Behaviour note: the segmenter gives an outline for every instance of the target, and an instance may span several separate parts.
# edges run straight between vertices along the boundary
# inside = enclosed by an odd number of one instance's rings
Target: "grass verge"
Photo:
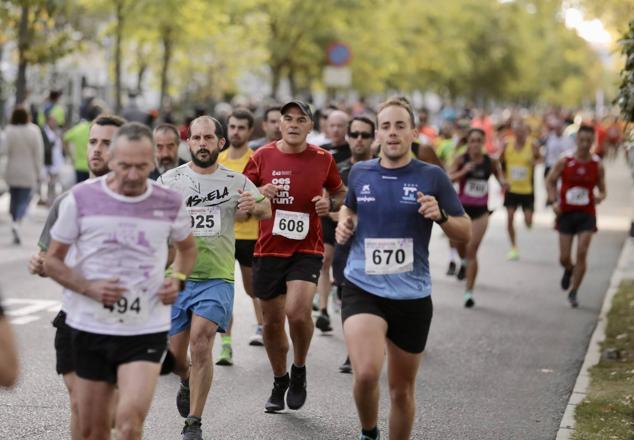
[[[611,309],[608,314],[605,340],[601,344],[601,361],[589,371],[591,379],[587,396],[576,409],[575,417],[576,421],[575,433],[572,438],[576,440],[634,440],[634,280],[626,280],[621,283],[618,291],[614,297]]]

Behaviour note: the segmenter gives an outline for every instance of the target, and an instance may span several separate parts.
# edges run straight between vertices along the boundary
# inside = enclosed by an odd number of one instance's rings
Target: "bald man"
[[[330,277],[330,271],[334,254],[335,239],[334,234],[336,223],[336,213],[332,212],[321,218],[322,233],[325,249],[323,263],[319,278],[317,291],[319,295],[319,307],[320,313],[315,324],[317,328],[323,332],[330,332],[332,329],[328,312],[328,300],[332,285],[332,281]],[[326,123],[326,135],[332,142],[321,146],[326,150],[332,154],[337,166],[351,157],[351,151],[346,138],[347,129],[350,118],[348,114],[340,110],[334,110],[329,113]]]

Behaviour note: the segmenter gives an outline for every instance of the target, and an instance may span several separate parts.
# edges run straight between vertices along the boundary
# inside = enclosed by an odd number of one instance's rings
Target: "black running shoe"
[[[575,290],[571,290],[568,295],[568,300],[572,308],[578,308],[577,293]]]
[[[286,392],[289,387],[288,374],[285,377],[286,380],[275,380],[271,394],[268,400],[265,405],[265,411],[271,413],[281,411],[285,409],[285,405],[284,400]]]
[[[451,276],[455,275],[456,271],[456,265],[454,261],[450,261],[446,274],[447,276]]]
[[[201,422],[197,420],[186,419],[182,432],[182,440],[203,440],[202,435]]]
[[[190,409],[190,390],[188,385],[185,385],[181,380],[180,386],[176,398],[176,405],[179,413],[183,418],[188,417]]]
[[[315,325],[318,329],[325,333],[325,332],[329,332],[333,330],[330,323],[330,319],[328,315],[321,313],[316,320]]]
[[[462,264],[459,269],[459,270],[456,275],[457,279],[460,280],[464,280],[466,276],[466,266],[463,264]]]
[[[570,269],[565,269],[563,275],[561,279],[561,286],[562,290],[566,290],[569,289],[574,267]]]
[[[293,365],[291,369],[290,385],[286,397],[286,402],[289,408],[289,409],[296,410],[300,409],[304,404],[307,396],[306,383],[306,368],[297,368]]]
[[[352,369],[350,360],[349,355],[344,362],[339,368],[339,370],[341,373],[350,374],[352,373]]]

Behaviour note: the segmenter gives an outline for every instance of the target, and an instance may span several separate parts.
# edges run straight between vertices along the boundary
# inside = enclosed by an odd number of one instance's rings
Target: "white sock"
[[[450,248],[450,261],[455,262],[459,261],[460,260],[459,255],[456,248]]]

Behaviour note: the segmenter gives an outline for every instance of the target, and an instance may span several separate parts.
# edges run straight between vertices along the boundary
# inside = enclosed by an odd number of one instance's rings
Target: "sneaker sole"
[[[215,364],[215,365],[222,366],[232,366],[233,364],[233,362],[225,359],[219,359]]]
[[[258,341],[253,341],[249,342],[249,345],[252,346],[264,346],[264,344],[262,342]]]

